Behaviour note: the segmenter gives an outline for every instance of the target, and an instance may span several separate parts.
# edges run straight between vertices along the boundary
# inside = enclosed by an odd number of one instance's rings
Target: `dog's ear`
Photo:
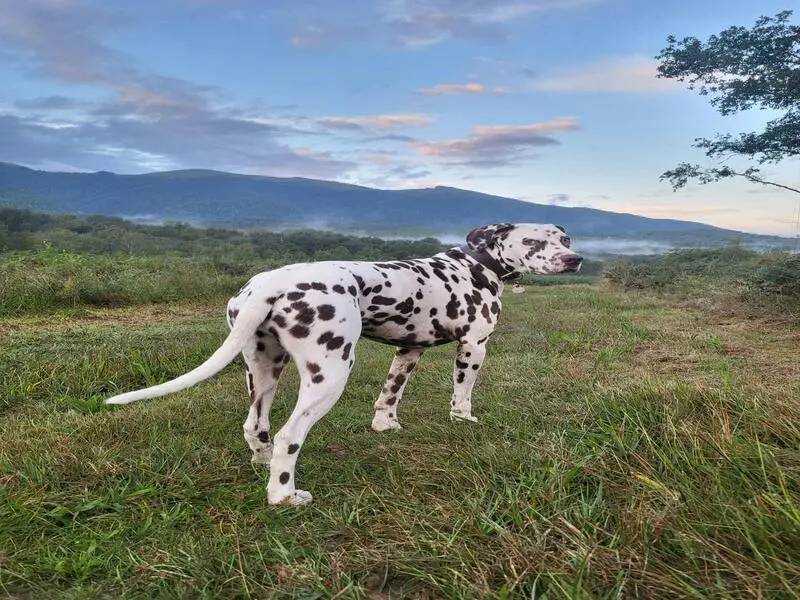
[[[566,233],[566,228],[563,226],[556,224],[555,227],[563,233]]]
[[[503,223],[499,224],[493,224],[482,226],[472,230],[466,237],[467,244],[471,250],[479,251],[493,247],[498,239],[504,239],[510,231],[516,227],[512,224]]]

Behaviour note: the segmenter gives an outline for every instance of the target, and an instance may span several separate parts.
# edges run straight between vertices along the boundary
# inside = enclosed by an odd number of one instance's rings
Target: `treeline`
[[[454,244],[444,244],[435,238],[386,240],[378,237],[349,235],[311,229],[274,232],[259,230],[240,231],[215,228],[198,228],[185,223],[168,223],[161,225],[144,225],[109,216],[92,216],[56,215],[9,207],[0,207],[0,252],[19,251],[38,251],[45,247],[82,255],[122,255],[133,257],[172,255],[199,258],[213,262],[218,268],[233,274],[247,273],[253,264],[272,267],[295,262],[315,260],[384,260],[426,257],[450,248]],[[599,276],[602,270],[602,262],[586,260],[580,275]]]
[[[430,256],[450,247],[433,238],[418,240],[387,240],[376,237],[360,237],[313,230],[292,231],[283,233],[196,228],[182,222],[155,226],[135,224],[116,217],[56,215],[0,206],[0,315],[18,315],[88,307],[108,307],[179,301],[223,301],[255,273],[296,262],[319,260],[387,260]],[[582,278],[530,277],[527,283],[545,284],[586,281]],[[601,263],[587,263],[582,273],[599,274]]]
[[[150,256],[168,254],[195,256],[246,263],[256,259],[280,259],[285,263],[306,260],[383,260],[391,257],[401,259],[431,255],[449,247],[433,237],[417,240],[387,240],[376,237],[355,236],[315,230],[298,230],[282,233],[263,231],[241,231],[193,227],[185,223],[169,223],[161,225],[148,225],[136,224],[117,217],[60,215],[48,214],[10,207],[0,207],[0,251],[36,250],[46,243],[58,249],[80,254],[123,254],[129,256]]]

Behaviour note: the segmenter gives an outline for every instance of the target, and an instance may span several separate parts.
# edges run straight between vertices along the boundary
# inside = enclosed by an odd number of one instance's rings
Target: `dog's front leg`
[[[386,381],[377,401],[374,405],[374,415],[372,423],[372,429],[379,432],[402,429],[397,417],[397,409],[408,379],[417,362],[424,352],[424,348],[399,348],[395,355]]]
[[[477,418],[472,415],[471,402],[471,393],[486,353],[486,339],[481,342],[461,341],[457,349],[453,375],[454,383],[454,390],[451,403],[450,417],[454,420],[458,419],[478,422]]]

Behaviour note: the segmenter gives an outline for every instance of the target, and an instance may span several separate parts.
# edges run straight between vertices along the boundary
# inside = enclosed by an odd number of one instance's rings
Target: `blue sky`
[[[0,0],[0,160],[51,170],[107,170],[126,173],[185,168],[209,168],[261,175],[314,177],[385,188],[448,185],[532,201],[700,221],[747,231],[795,235],[798,195],[742,182],[690,187],[677,193],[657,177],[680,161],[703,158],[689,147],[695,137],[756,129],[772,115],[757,111],[723,118],[703,98],[675,83],[655,78],[655,57],[670,34],[705,38],[733,24],[750,26],[758,16],[786,9],[788,2],[709,0],[275,0]],[[787,184],[800,185],[800,163],[793,161],[765,169],[767,174]]]

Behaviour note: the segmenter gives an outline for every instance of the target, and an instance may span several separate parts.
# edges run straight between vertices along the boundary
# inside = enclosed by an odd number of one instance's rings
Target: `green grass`
[[[312,431],[299,459],[298,482],[314,494],[314,504],[298,509],[268,507],[265,468],[251,466],[240,428],[248,407],[240,361],[214,379],[176,395],[119,408],[105,407],[101,398],[180,374],[202,361],[223,339],[222,304],[207,301],[0,318],[2,397],[0,431],[0,591],[18,598],[515,598],[797,598],[800,581],[800,331],[784,325],[672,307],[662,300],[587,285],[529,286],[524,294],[507,294],[501,325],[494,337],[473,398],[480,425],[448,421],[453,347],[429,350],[412,377],[399,410],[403,431],[381,435],[370,431],[371,409],[391,360],[391,348],[362,340],[350,384],[340,402]],[[284,421],[294,402],[298,377],[288,368],[273,409],[273,431]]]

